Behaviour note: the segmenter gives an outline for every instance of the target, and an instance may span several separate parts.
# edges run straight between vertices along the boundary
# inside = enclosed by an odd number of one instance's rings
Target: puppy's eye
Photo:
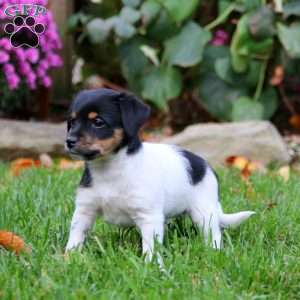
[[[106,126],[106,123],[99,117],[94,118],[96,119],[91,120],[92,124],[95,128],[102,128]]]

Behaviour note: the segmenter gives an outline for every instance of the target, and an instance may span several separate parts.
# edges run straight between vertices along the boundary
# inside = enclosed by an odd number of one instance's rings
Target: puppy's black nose
[[[66,143],[68,148],[70,149],[74,147],[77,141],[77,139],[75,138],[69,137],[68,139],[67,137]]]

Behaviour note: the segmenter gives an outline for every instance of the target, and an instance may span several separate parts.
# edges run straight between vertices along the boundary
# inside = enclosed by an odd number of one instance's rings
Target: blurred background
[[[45,25],[45,32],[39,35],[39,45],[36,49],[24,44],[19,47],[12,46],[10,39],[13,35],[1,30],[0,47],[0,117],[5,119],[39,121],[57,123],[66,119],[68,107],[73,96],[78,90],[104,87],[133,92],[152,107],[152,115],[146,127],[145,139],[155,140],[159,136],[169,136],[181,131],[189,125],[197,123],[255,121],[270,120],[285,137],[297,144],[299,139],[295,137],[300,129],[300,1],[276,0],[269,1],[265,0],[191,0],[187,1],[173,0],[48,0],[23,1],[2,0],[0,6],[0,25],[3,29],[14,18],[4,13],[7,6],[27,3],[45,6],[48,12],[43,16],[34,16],[37,22]]]

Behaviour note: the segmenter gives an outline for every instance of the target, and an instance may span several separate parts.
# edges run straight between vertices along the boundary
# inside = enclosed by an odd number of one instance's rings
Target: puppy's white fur
[[[215,175],[209,166],[204,177],[197,185],[191,185],[188,171],[189,163],[177,147],[163,144],[143,143],[142,147],[136,154],[128,155],[125,148],[108,158],[89,162],[89,166],[93,182],[90,188],[80,187],[77,192],[76,201],[76,209],[73,216],[70,235],[66,250],[80,246],[84,241],[87,232],[98,215],[102,216],[107,222],[120,225],[135,225],[139,228],[142,238],[142,248],[147,260],[151,260],[155,239],[162,244],[164,232],[164,224],[167,218],[186,212],[198,226],[203,229],[205,239],[208,240],[211,233],[213,247],[221,248],[221,228],[239,224],[255,212],[248,211],[232,214],[223,214],[218,197],[218,183]]]

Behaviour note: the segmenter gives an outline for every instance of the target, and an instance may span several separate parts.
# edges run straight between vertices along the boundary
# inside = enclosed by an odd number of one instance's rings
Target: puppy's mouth
[[[67,148],[67,152],[69,153],[71,157],[75,159],[92,160],[100,156],[101,156],[101,154],[99,150],[91,150],[78,148],[74,147],[75,148]]]

